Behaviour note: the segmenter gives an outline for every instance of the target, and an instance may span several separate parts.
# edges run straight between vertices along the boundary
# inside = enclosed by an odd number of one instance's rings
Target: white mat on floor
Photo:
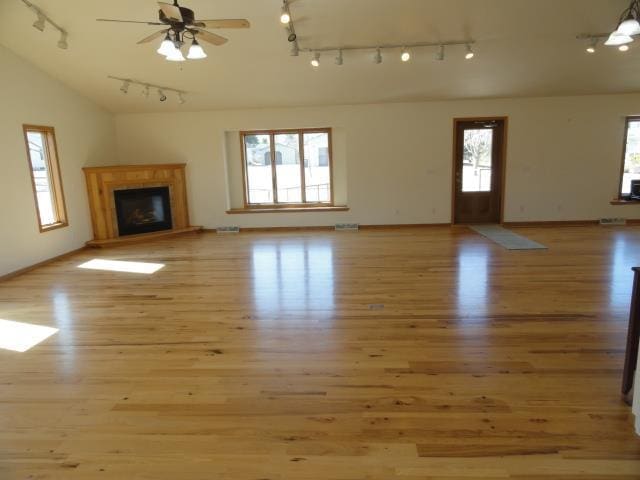
[[[525,237],[519,235],[498,225],[478,225],[474,226],[470,226],[471,229],[509,250],[536,250],[547,249],[547,247]]]

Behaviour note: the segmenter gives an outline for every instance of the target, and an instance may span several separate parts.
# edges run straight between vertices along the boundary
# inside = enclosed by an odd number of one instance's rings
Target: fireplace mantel
[[[202,228],[190,226],[188,208],[185,170],[186,164],[157,164],[155,165],[138,165],[91,167],[84,168],[88,194],[94,237],[87,245],[98,247],[148,239],[179,233],[198,231]],[[114,195],[114,190],[138,189],[152,187],[168,187],[170,192],[171,216],[173,225],[172,229],[159,232],[123,236],[119,235]]]

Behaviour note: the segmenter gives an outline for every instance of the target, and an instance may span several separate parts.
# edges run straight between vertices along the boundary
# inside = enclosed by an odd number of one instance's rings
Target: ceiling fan
[[[187,39],[192,41],[186,58],[191,59],[207,58],[206,54],[198,42],[200,40],[219,46],[224,44],[229,40],[224,37],[210,32],[203,28],[225,29],[240,28],[250,28],[250,22],[245,19],[228,19],[196,20],[194,11],[188,8],[180,6],[177,0],[172,3],[158,2],[159,8],[159,22],[149,22],[129,20],[97,19],[97,21],[106,22],[133,23],[168,27],[144,38],[136,43],[141,44],[147,43],[163,36],[165,37],[157,51],[169,61],[185,61],[181,48]]]

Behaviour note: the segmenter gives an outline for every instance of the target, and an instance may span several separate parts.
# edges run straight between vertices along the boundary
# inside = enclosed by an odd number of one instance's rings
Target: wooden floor
[[[229,235],[201,234],[106,250],[90,250],[0,284],[0,319],[57,327],[60,331],[24,354],[0,349],[0,479],[129,480],[272,480],[581,479],[640,479],[640,437],[634,436],[632,414],[619,395],[633,265],[640,265],[640,227],[594,227],[517,230],[550,248],[546,251],[507,251],[467,229],[436,228],[362,231],[358,233],[300,232]],[[78,269],[78,265],[93,258],[160,263],[166,267],[151,275]]]

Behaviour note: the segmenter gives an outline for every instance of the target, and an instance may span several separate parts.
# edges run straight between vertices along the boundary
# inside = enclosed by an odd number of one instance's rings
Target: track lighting
[[[342,66],[343,64],[343,51],[340,49],[335,59],[335,64],[339,66]]]
[[[311,61],[311,65],[314,67],[319,67],[320,63],[320,53],[318,52],[316,52],[313,57]]]
[[[188,92],[169,87],[167,87],[139,81],[128,78],[124,78],[112,76],[108,76],[108,78],[122,82],[120,89],[123,93],[128,93],[131,86],[135,86],[140,87],[142,96],[146,99],[149,99],[151,89],[157,92],[158,97],[161,102],[165,102],[167,100],[167,96],[165,92],[170,92],[176,94],[178,102],[182,104],[186,103],[186,96]]]
[[[466,46],[466,50],[465,59],[469,60],[473,58],[474,58],[475,55],[472,48],[470,44],[467,44]]]
[[[158,94],[160,102],[163,102],[167,100],[167,98],[163,91],[164,90],[158,89]]]
[[[42,32],[45,28],[45,24],[46,20],[45,16],[39,11],[37,11],[37,20],[33,23],[33,27]]]
[[[129,80],[124,80],[120,90],[123,94],[127,94],[131,83]]]
[[[436,60],[440,61],[444,61],[445,57],[445,46],[441,44],[436,55]]]
[[[68,49],[67,36],[67,32],[62,30],[60,38],[57,44],[59,48],[64,50]]]
[[[403,48],[401,54],[401,61],[403,62],[407,62],[411,59],[411,55],[409,51],[405,48]]]
[[[377,48],[374,57],[374,63],[377,64],[381,64],[383,59],[382,60],[382,56],[380,48]]]
[[[187,57],[189,59],[203,59],[207,57],[207,55],[203,49],[197,41],[198,40],[194,37],[192,44],[189,49]]]
[[[295,57],[299,56],[299,46],[297,42],[293,42],[291,47],[290,54],[290,55]]]

